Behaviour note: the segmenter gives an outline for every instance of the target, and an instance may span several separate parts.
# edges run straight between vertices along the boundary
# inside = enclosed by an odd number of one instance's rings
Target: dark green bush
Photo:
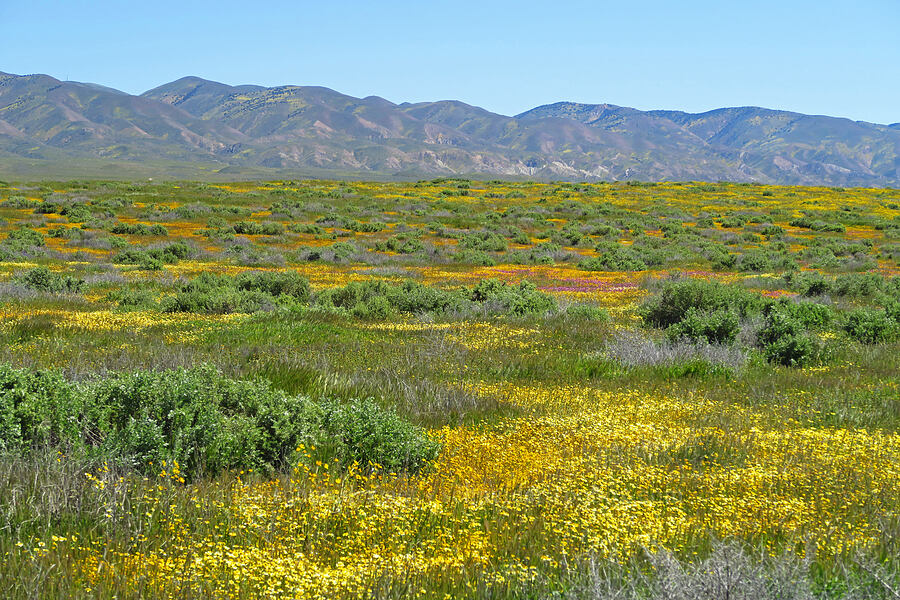
[[[733,344],[739,330],[739,319],[736,313],[730,308],[723,308],[703,311],[691,306],[680,321],[669,326],[666,330],[667,337],[673,341],[685,339],[695,342],[703,342],[719,344]]]
[[[324,290],[317,295],[316,302],[321,305],[345,309],[355,316],[367,318],[384,318],[397,313],[440,313],[480,308],[488,312],[521,316],[529,314],[545,314],[556,308],[555,299],[539,290],[532,283],[525,281],[515,285],[507,284],[496,279],[487,279],[470,289],[445,290],[410,281],[398,285],[382,281],[352,282],[343,287]]]
[[[110,302],[116,303],[120,309],[127,311],[133,310],[152,309],[157,307],[154,294],[148,290],[144,289],[138,289],[122,288],[109,292],[104,299]]]
[[[479,250],[466,249],[455,253],[453,256],[453,260],[458,263],[479,266],[493,266],[496,264],[496,260],[490,255],[483,251]]]
[[[138,223],[117,223],[111,228],[111,233],[116,234],[141,235],[154,236],[164,236],[168,235],[168,231],[164,226],[159,224],[149,225]]]
[[[413,313],[442,312],[459,307],[462,299],[460,294],[427,286],[411,281],[407,281],[400,285],[396,285],[381,281],[368,281],[364,282],[352,282],[343,287],[323,291],[317,297],[317,303],[349,310],[356,316],[370,318],[384,318],[398,312],[403,313]]]
[[[80,434],[78,419],[80,412],[80,397],[73,386],[56,372],[12,369],[8,364],[0,364],[0,450],[19,453],[42,447],[56,447],[67,452]]]
[[[538,315],[546,314],[556,308],[556,302],[553,297],[538,290],[534,284],[526,280],[516,284],[508,284],[495,279],[489,279],[479,282],[469,293],[469,297],[472,301],[487,307],[491,312],[500,312],[520,316],[531,314]]]
[[[576,319],[580,319],[602,323],[607,323],[611,321],[610,315],[606,310],[596,306],[588,304],[579,304],[571,304],[566,310],[566,314],[571,317]]]
[[[417,236],[408,234],[399,234],[382,241],[376,242],[375,249],[380,252],[394,252],[402,254],[413,254],[424,250],[424,244]]]
[[[774,363],[786,366],[801,366],[807,364],[813,359],[816,349],[801,322],[783,311],[779,310],[772,310],[767,316],[764,327],[760,331],[758,340],[768,361]]]
[[[262,380],[238,381],[226,378],[210,367],[171,371],[123,373],[74,385],[55,373],[13,369],[3,364],[0,368],[0,449],[21,453],[43,447],[81,453],[144,472],[156,472],[176,460],[185,476],[212,475],[226,470],[255,469],[267,474],[295,463],[298,445],[316,446],[316,458],[376,464],[393,471],[420,469],[436,456],[439,447],[419,429],[369,400],[340,403],[326,400],[319,402],[281,392]]]
[[[235,234],[252,235],[278,235],[284,233],[284,227],[281,223],[271,222],[240,221],[231,226],[230,231]]]
[[[596,250],[602,255],[589,258],[578,264],[581,269],[591,271],[638,271],[647,269],[647,264],[635,250],[614,242],[603,242],[597,245]]]
[[[826,327],[834,321],[834,310],[829,306],[808,301],[798,302],[782,299],[777,304],[775,309],[783,312],[801,323],[804,327],[819,329]]]
[[[666,328],[681,321],[691,308],[701,312],[712,312],[724,309],[733,311],[739,319],[759,313],[766,304],[766,300],[756,293],[731,285],[722,284],[712,281],[693,279],[678,279],[666,281],[658,293],[648,299],[640,308],[640,314],[646,322],[655,327]]]
[[[194,252],[192,247],[183,242],[175,242],[161,247],[145,249],[129,249],[121,251],[112,257],[111,261],[116,264],[124,264],[137,265],[147,268],[157,268],[163,264],[176,264],[181,260],[190,257]]]
[[[238,276],[234,285],[240,290],[264,292],[273,296],[289,296],[300,302],[305,302],[309,300],[311,292],[309,280],[294,271],[256,271],[252,272],[245,272]]]
[[[472,250],[484,252],[504,252],[507,248],[507,243],[505,239],[499,235],[495,233],[487,231],[480,231],[462,235],[459,239],[458,247],[464,250]]]
[[[6,244],[15,247],[41,247],[45,245],[44,236],[39,232],[26,227],[20,227],[10,231],[5,241]]]
[[[15,281],[29,288],[44,292],[55,293],[78,293],[83,291],[85,285],[83,280],[51,271],[47,266],[40,266],[31,269],[20,274],[15,277]]]
[[[93,216],[90,209],[84,203],[77,203],[75,204],[71,204],[61,209],[60,214],[64,215],[70,223],[82,223],[91,220]]]
[[[884,309],[859,308],[847,313],[841,328],[857,341],[866,344],[872,344],[884,342],[896,339],[898,332],[898,323],[888,315]]]

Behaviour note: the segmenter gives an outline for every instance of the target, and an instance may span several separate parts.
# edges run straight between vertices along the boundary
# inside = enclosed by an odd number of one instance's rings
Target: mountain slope
[[[28,165],[29,171],[72,172],[80,163],[105,172],[117,169],[206,174],[217,172],[258,177],[273,174],[404,176],[463,174],[562,179],[723,180],[840,185],[900,185],[900,124],[882,125],[749,107],[721,109],[700,114],[671,111],[644,111],[607,104],[558,103],[535,108],[512,118],[456,101],[395,104],[379,97],[354,98],[320,86],[233,86],[189,76],[134,96],[99,85],[58,80],[46,75],[19,76],[0,73],[0,176]]]
[[[741,171],[758,180],[809,184],[826,183],[837,185],[896,185],[900,178],[900,138],[897,128],[827,116],[817,116],[753,107],[725,108],[697,114],[674,111],[642,111],[605,104],[593,105],[559,103],[536,108],[521,114],[518,118],[529,118],[554,116],[572,119],[602,129],[624,130],[652,142],[685,148],[703,144],[709,153],[736,161]]]

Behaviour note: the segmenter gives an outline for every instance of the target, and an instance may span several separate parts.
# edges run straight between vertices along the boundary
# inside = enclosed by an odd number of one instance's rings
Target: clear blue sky
[[[61,78],[94,82],[137,93],[188,74],[229,83],[323,85],[354,96],[380,95],[394,102],[457,99],[508,115],[545,103],[566,100],[697,112],[723,106],[754,105],[886,123],[900,122],[900,1],[715,0],[473,1],[259,1],[0,0],[0,72],[45,73]]]

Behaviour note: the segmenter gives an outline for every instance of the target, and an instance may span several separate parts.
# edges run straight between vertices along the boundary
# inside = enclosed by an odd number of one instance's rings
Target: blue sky
[[[517,2],[480,0],[399,2],[213,1],[0,0],[0,72],[45,73],[61,78],[94,82],[137,93],[188,74],[229,83],[323,85],[354,96],[380,95],[394,102],[457,99],[507,115],[545,103],[566,100],[697,112],[723,106],[753,105],[886,123],[900,122],[900,1],[752,0],[748,2],[672,0]]]

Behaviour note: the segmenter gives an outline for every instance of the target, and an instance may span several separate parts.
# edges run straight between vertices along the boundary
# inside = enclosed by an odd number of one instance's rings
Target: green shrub
[[[138,223],[128,224],[130,223],[117,223],[111,228],[111,233],[116,234],[141,235],[152,236],[164,236],[168,235],[168,230],[162,225],[159,224],[149,225]]]
[[[326,290],[319,294],[315,300],[320,304],[345,309],[360,317],[369,318],[384,318],[396,312],[405,313],[414,313],[443,312],[459,306],[462,298],[459,294],[423,285],[413,281],[407,281],[400,285],[396,285],[381,281],[368,281],[364,282],[352,282],[343,287]]]
[[[291,297],[300,302],[307,302],[311,294],[311,288],[308,280],[294,271],[279,272],[275,271],[258,271],[254,272],[245,272],[238,276],[235,282],[237,289],[249,291],[260,291],[275,296],[285,295]]]
[[[15,247],[43,247],[45,244],[44,236],[39,232],[26,227],[20,227],[10,231],[5,241],[8,245]]]
[[[785,312],[780,310],[772,310],[767,316],[765,324],[759,333],[759,342],[768,361],[774,363],[786,366],[801,366],[810,362],[815,355],[815,348],[802,323]]]
[[[497,279],[487,279],[480,282],[469,292],[469,298],[474,302],[487,306],[491,310],[519,316],[530,315],[540,315],[548,313],[556,308],[556,302],[553,297],[538,290],[534,284],[526,280],[516,284],[508,284]]]
[[[854,339],[865,344],[874,344],[893,340],[898,335],[898,323],[890,317],[884,309],[859,308],[847,313],[841,328]]]
[[[610,315],[606,310],[596,306],[588,304],[579,304],[571,304],[566,310],[566,314],[572,318],[590,321],[595,321],[601,323],[607,323],[611,321]]]
[[[834,319],[834,310],[826,305],[810,302],[795,302],[783,299],[778,302],[776,310],[781,311],[798,321],[806,328],[813,328],[820,329],[828,326]]]
[[[722,308],[706,311],[691,307],[686,312],[680,321],[669,326],[666,330],[667,337],[673,341],[685,339],[695,342],[703,342],[719,344],[733,344],[739,330],[739,319],[736,313],[730,308]]]
[[[424,245],[418,237],[410,234],[399,234],[382,241],[376,242],[375,249],[380,252],[394,252],[402,254],[413,254],[424,250]]]
[[[740,319],[760,312],[766,303],[765,299],[753,292],[730,285],[696,279],[680,279],[666,281],[659,292],[644,302],[640,309],[641,317],[650,325],[664,329],[681,321],[692,307],[701,313],[718,311],[724,309],[732,311]]]
[[[55,273],[45,266],[40,266],[31,269],[20,274],[15,277],[15,281],[29,288],[44,292],[55,293],[78,293],[84,290],[84,281],[71,276]]]
[[[597,245],[596,250],[602,254],[596,257],[592,257],[579,263],[579,268],[589,271],[638,271],[647,269],[647,264],[635,250],[614,242],[605,242]]]
[[[105,298],[106,301],[116,303],[120,309],[127,311],[132,310],[151,309],[157,307],[154,294],[148,290],[144,289],[138,289],[122,288],[109,292]]]
[[[138,265],[144,268],[158,269],[164,264],[177,264],[180,260],[185,259],[193,255],[194,251],[188,244],[179,241],[161,247],[146,249],[137,249],[133,248],[121,251],[112,257],[111,261],[116,264]]]
[[[284,227],[281,223],[273,222],[265,222],[261,223],[253,221],[241,221],[231,226],[230,231],[235,234],[252,235],[278,235],[284,233]]]
[[[298,446],[316,447],[316,458],[375,464],[392,471],[420,469],[436,456],[439,446],[419,429],[369,400],[341,403],[325,400],[318,402],[279,391],[263,380],[237,381],[226,378],[210,367],[168,371],[123,373],[78,384],[69,383],[56,373],[13,369],[0,364],[0,449],[23,454],[42,447],[81,453],[143,472],[157,472],[176,460],[185,476],[214,475],[225,470],[250,469],[271,473],[296,463]]]
[[[69,223],[82,223],[91,220],[93,216],[89,208],[84,203],[75,203],[77,204],[72,204],[65,207],[60,211],[60,214],[65,215]]]
[[[456,263],[478,266],[493,266],[497,263],[494,258],[485,252],[480,250],[466,249],[453,254],[453,259]]]
[[[404,420],[393,411],[383,409],[372,399],[342,404],[333,401],[320,403],[317,424],[321,427],[324,440],[317,441],[320,446],[329,444],[333,446],[333,454],[343,465],[355,461],[364,464],[376,464],[389,471],[416,471],[421,469],[437,456],[439,445],[425,435],[421,429]]]
[[[0,450],[7,452],[21,452],[42,447],[55,447],[65,451],[69,450],[81,432],[77,418],[80,412],[79,397],[74,387],[59,374],[51,371],[34,371],[23,369],[14,369],[5,364],[0,364]]]

